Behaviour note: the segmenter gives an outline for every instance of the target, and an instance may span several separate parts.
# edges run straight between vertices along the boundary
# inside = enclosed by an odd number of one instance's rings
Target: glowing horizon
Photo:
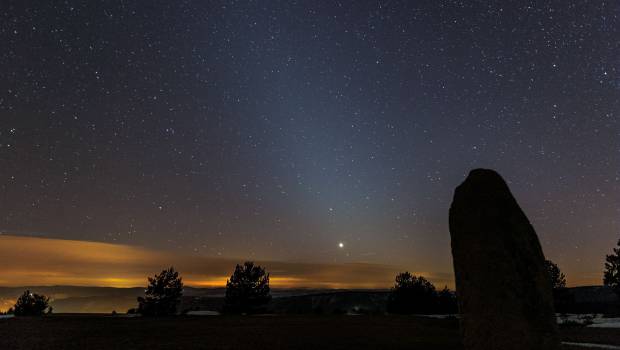
[[[126,245],[83,241],[0,235],[0,261],[4,270],[0,277],[0,286],[57,285],[115,287],[137,287],[146,285],[146,278],[153,275],[168,266],[174,266],[182,275],[185,285],[197,287],[224,287],[236,264],[245,260],[225,257],[217,258],[185,255]],[[302,262],[265,261],[257,259],[257,263],[265,267],[270,274],[270,285],[276,288],[359,288],[370,289],[391,287],[396,274],[404,270],[399,267],[361,262],[355,263],[329,264]],[[416,272],[425,276],[439,285],[452,285],[451,279],[439,274]]]
[[[237,263],[242,263],[244,259],[226,257],[216,258],[168,252],[136,246],[85,241],[43,238],[7,235],[0,235],[0,263],[3,269],[0,279],[0,286],[14,287],[23,286],[47,286],[60,285],[127,288],[145,286],[147,277],[160,272],[164,267],[173,266],[180,272],[186,286],[195,287],[225,287],[226,282]],[[265,267],[270,274],[270,285],[275,288],[375,289],[384,289],[392,286],[396,274],[406,270],[425,277],[434,283],[437,288],[454,287],[452,272],[415,271],[407,267],[357,262],[334,264],[303,262],[272,261],[256,259],[257,263]],[[600,276],[591,275],[579,279],[569,278],[569,286],[600,284]]]

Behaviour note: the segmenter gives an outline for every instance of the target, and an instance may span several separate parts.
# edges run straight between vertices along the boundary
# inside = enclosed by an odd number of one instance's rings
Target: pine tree
[[[434,285],[422,276],[417,276],[413,275],[408,272],[404,272],[397,275],[395,279],[395,284],[388,298],[387,310],[391,313],[402,314],[425,313],[431,313],[436,310],[437,296],[437,292]]]
[[[181,299],[183,292],[183,286],[182,279],[174,268],[170,267],[169,269],[164,270],[158,275],[148,278],[149,284],[145,292],[145,297],[138,297],[138,312],[144,316],[166,316],[176,314],[177,307]]]
[[[242,265],[237,265],[233,274],[227,282],[225,300],[225,306],[224,311],[232,313],[252,313],[261,311],[261,307],[265,306],[271,299],[269,283],[269,274],[265,272],[265,269],[257,265],[255,266],[253,262],[246,262]]]
[[[605,269],[604,274],[604,285],[611,287],[614,292],[620,297],[620,239],[617,244],[618,246],[617,248],[613,248],[613,254],[606,255]]]
[[[14,314],[18,316],[39,316],[43,314],[47,308],[51,314],[51,307],[49,307],[49,298],[38,294],[32,293],[27,289],[17,300],[15,305],[10,311]]]
[[[545,266],[551,281],[552,286],[553,290],[556,290],[566,288],[566,278],[559,268],[557,264],[554,263],[550,260],[545,260]]]

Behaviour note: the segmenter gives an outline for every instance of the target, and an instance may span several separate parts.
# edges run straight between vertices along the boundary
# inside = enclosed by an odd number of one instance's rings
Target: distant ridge
[[[108,287],[67,286],[25,286],[21,287],[0,287],[0,310],[4,311],[13,305],[16,298],[26,289],[49,296],[55,313],[110,313],[114,311],[123,313],[137,305],[136,298],[144,294],[144,287],[120,288]],[[326,289],[296,288],[290,289],[272,288],[274,299],[270,306],[270,312],[279,313],[302,313],[317,312],[334,313],[362,311],[367,312],[382,312],[383,302],[387,295],[389,289]],[[568,288],[571,303],[565,306],[564,312],[577,313],[597,313],[610,312],[618,309],[618,298],[609,287],[601,286],[580,286]],[[225,287],[207,288],[185,287],[182,309],[201,309],[215,307],[223,302]]]
[[[144,287],[119,288],[113,287],[65,286],[24,286],[20,287],[0,287],[0,311],[4,311],[13,305],[17,297],[27,289],[33,292],[51,297],[51,304],[55,313],[111,313],[113,310],[120,313],[124,313],[129,309],[137,306],[136,298],[144,294]],[[200,307],[204,302],[206,297],[209,301],[209,305],[215,299],[223,299],[225,292],[225,287],[207,288],[185,287],[183,303],[186,304],[185,308]],[[370,289],[351,290],[329,289],[295,288],[272,288],[272,294],[275,299],[280,298],[298,296],[348,292],[386,292],[387,289],[374,290]]]

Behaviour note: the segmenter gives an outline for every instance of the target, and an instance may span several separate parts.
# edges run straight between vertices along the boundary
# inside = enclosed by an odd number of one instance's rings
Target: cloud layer
[[[234,268],[235,264],[243,262],[244,259],[214,258],[153,250],[134,246],[82,241],[1,235],[0,240],[0,286],[50,285],[102,286],[121,287],[143,286],[146,282],[146,277],[155,273],[168,266],[175,266],[181,273],[187,285],[199,287],[223,287]],[[270,273],[272,287],[349,288],[387,288],[392,285],[395,275],[405,269],[393,266],[364,263],[332,264],[321,264],[274,261],[256,261]],[[414,271],[429,278],[439,287],[452,284],[452,276],[448,274],[436,274]]]

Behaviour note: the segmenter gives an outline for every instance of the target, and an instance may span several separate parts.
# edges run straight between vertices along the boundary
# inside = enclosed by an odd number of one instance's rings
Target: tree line
[[[225,296],[224,313],[255,313],[262,312],[271,299],[269,280],[269,274],[260,266],[248,261],[241,265],[237,264],[231,277],[227,280]],[[132,313],[137,313],[143,316],[168,316],[177,314],[177,308],[180,303],[183,292],[183,280],[173,266],[152,277],[148,278],[148,283],[144,297],[138,297],[138,309],[128,311]]]
[[[438,291],[432,283],[422,276],[417,276],[408,272],[398,273],[388,296],[386,309],[388,313],[403,314],[418,314],[433,313],[450,314],[458,312],[456,294],[446,287]],[[271,299],[271,293],[269,283],[269,275],[263,267],[248,261],[241,265],[237,264],[233,273],[227,281],[223,311],[227,313],[246,314],[264,312]],[[164,316],[175,315],[183,294],[183,286],[182,278],[173,266],[149,278],[144,297],[137,297],[138,308],[127,311],[145,316]],[[5,313],[21,316],[37,316],[52,312],[48,297],[26,290],[17,300],[14,306]],[[620,239],[612,254],[606,255],[603,284],[611,288],[620,298]],[[552,287],[556,304],[567,298],[566,279],[558,265],[547,259],[545,265]]]

